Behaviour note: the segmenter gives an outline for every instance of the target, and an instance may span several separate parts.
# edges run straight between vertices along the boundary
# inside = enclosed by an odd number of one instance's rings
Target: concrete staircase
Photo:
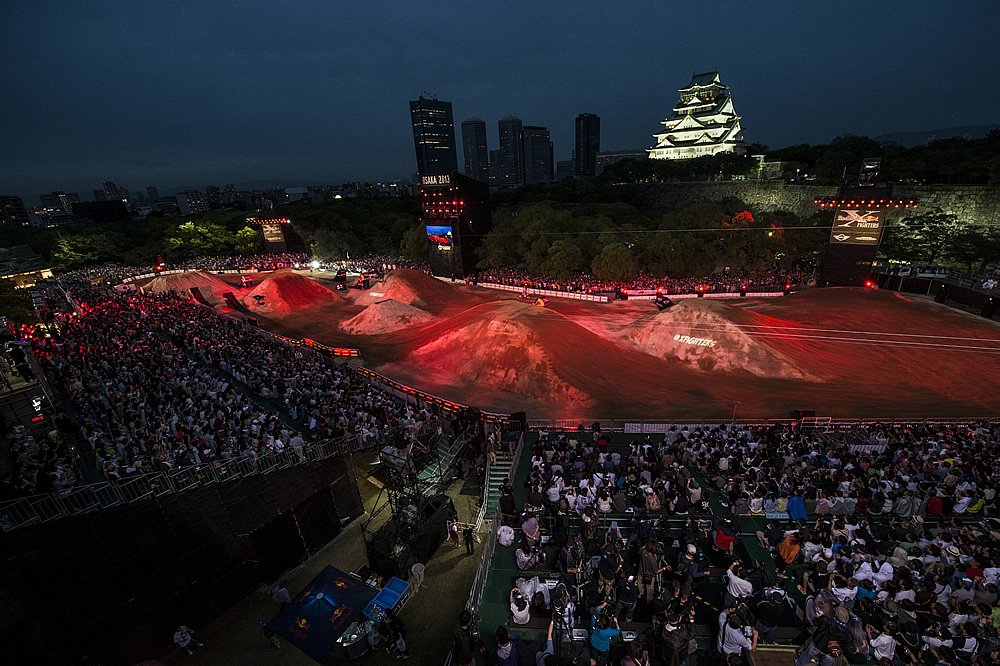
[[[485,515],[488,520],[498,509],[499,503],[500,491],[503,481],[511,475],[512,471],[512,457],[506,452],[501,453],[497,452],[495,464],[487,464],[486,485],[486,508]]]

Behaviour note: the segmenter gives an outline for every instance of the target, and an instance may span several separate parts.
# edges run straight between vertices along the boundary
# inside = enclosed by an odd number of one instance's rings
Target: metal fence
[[[128,477],[119,481],[109,481],[80,485],[52,494],[36,495],[0,503],[0,530],[7,531],[60,518],[109,508],[146,499],[270,473],[277,470],[383,446],[392,441],[398,431],[394,429],[365,440],[358,436],[333,440],[325,440],[307,444],[301,450],[287,449],[258,456],[194,465],[171,470]]]

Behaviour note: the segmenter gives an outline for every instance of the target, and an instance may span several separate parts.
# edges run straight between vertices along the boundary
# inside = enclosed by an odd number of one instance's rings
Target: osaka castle
[[[729,87],[722,84],[717,70],[706,73],[694,74],[689,85],[679,89],[679,100],[671,115],[662,122],[665,130],[654,135],[657,145],[647,150],[650,159],[686,159],[706,156],[724,152],[744,154],[746,145],[740,123],[740,117],[735,113]]]

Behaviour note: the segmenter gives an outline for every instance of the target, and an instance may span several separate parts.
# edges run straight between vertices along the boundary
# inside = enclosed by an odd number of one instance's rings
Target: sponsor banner
[[[696,337],[680,334],[675,334],[673,337],[674,341],[693,346],[708,347],[714,347],[717,345],[717,341],[713,339]]]
[[[282,227],[281,223],[262,223],[261,227],[264,239],[268,243],[284,243],[284,239]]]
[[[532,288],[528,288],[526,291],[528,295],[549,297],[596,302],[610,302],[613,298],[608,296],[580,293],[549,290]],[[476,286],[480,287],[500,290],[525,294],[525,288],[517,286],[488,283],[477,283]]]
[[[830,243],[835,244],[862,245],[878,245],[883,227],[883,211],[879,209],[865,209],[837,209],[831,230]]]

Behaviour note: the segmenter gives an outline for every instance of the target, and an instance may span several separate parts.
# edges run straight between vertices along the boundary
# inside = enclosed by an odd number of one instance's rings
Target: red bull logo
[[[307,636],[310,626],[310,622],[305,618],[300,617],[295,620],[289,628],[289,633],[299,639],[304,640]]]

